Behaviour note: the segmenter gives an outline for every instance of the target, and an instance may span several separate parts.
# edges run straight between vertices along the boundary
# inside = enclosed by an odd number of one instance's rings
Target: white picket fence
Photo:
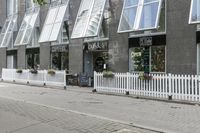
[[[48,74],[48,71],[46,70],[38,70],[38,72],[37,74],[33,74],[28,70],[26,69],[22,70],[22,73],[17,73],[16,71],[18,70],[14,69],[9,69],[3,68],[2,71],[2,80],[4,81],[20,83],[27,84],[40,85],[57,86],[61,86],[65,88],[66,86],[66,72],[64,71],[55,71],[55,74],[53,75]]]
[[[163,98],[168,100],[169,96],[176,100],[183,100],[199,102],[200,100],[200,76],[196,75],[186,75],[164,74],[151,74],[152,78],[151,80],[143,80],[139,78],[139,74],[137,73],[115,73],[115,74],[114,78],[105,78],[103,77],[103,73],[100,73],[94,72],[94,88],[98,91],[108,92],[113,93],[117,93],[126,94],[128,91],[130,95],[140,96],[144,96],[158,98]]]

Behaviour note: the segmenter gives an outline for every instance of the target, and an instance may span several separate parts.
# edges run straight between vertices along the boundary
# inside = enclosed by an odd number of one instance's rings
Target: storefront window
[[[52,65],[52,69],[59,70],[68,70],[69,66],[68,68],[69,61],[68,58],[69,60],[68,56],[68,52],[54,52],[50,55],[52,55],[52,59],[50,60],[52,60],[51,65],[52,63],[51,67]]]
[[[17,55],[8,55],[7,58],[7,68],[10,69],[15,69],[17,66]]]
[[[130,48],[129,59],[130,59],[129,64],[129,71],[132,72],[142,72],[140,71],[149,72],[165,72],[165,47],[163,46],[153,46],[149,47],[138,47]]]
[[[143,58],[144,52],[145,49],[141,47],[136,47],[138,48],[131,48],[130,51],[130,70],[131,72],[138,71],[136,72],[142,71],[144,70],[144,66],[143,63],[144,65],[143,61],[144,62]]]
[[[26,55],[26,61],[27,59],[26,66],[28,69],[36,68],[35,69],[37,68],[38,70],[40,62],[39,61],[39,53],[32,54],[30,53]]]

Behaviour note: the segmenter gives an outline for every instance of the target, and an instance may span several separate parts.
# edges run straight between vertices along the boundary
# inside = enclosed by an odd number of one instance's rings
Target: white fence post
[[[94,82],[93,80],[94,84],[94,89],[91,91],[96,92],[97,90],[97,73],[98,72],[94,71]]]
[[[66,90],[67,89],[66,86],[67,86],[66,83],[66,71],[64,69],[64,89]]]
[[[171,100],[172,100],[172,95],[173,97],[172,92],[172,86],[171,82],[172,80],[172,76],[170,72],[168,75],[168,82],[169,80],[168,88],[169,90],[168,95],[168,99]]]
[[[129,93],[130,89],[130,74],[131,73],[127,72],[127,73],[126,77],[127,81],[126,85],[127,83],[126,88],[126,95],[129,95],[130,91]]]

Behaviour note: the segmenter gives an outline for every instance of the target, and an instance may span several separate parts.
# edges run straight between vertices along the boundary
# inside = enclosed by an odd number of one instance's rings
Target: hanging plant
[[[20,73],[20,74],[24,71],[22,69],[18,69],[17,68],[16,73]]]
[[[49,69],[48,72],[48,74],[52,76],[56,74],[55,70],[51,69]]]
[[[142,80],[152,80],[153,77],[149,74],[147,73],[142,72],[140,73],[138,78]]]
[[[114,78],[115,74],[111,71],[103,71],[103,77],[106,78]]]
[[[37,74],[39,72],[35,69],[32,69],[28,72],[31,72],[33,74]]]

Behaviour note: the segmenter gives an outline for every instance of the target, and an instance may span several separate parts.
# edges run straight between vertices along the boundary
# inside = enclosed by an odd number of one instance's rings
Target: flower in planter
[[[147,73],[141,72],[143,73],[140,73],[138,78],[142,80],[152,80],[153,77],[149,74]]]
[[[114,78],[115,74],[111,71],[103,71],[103,77],[106,78]]]
[[[48,74],[53,76],[54,75],[56,74],[55,70],[51,69],[49,69],[48,72]]]
[[[24,71],[22,69],[18,69],[17,68],[16,73],[22,73]]]
[[[39,72],[35,69],[32,69],[28,72],[31,72],[33,74],[37,74]]]

